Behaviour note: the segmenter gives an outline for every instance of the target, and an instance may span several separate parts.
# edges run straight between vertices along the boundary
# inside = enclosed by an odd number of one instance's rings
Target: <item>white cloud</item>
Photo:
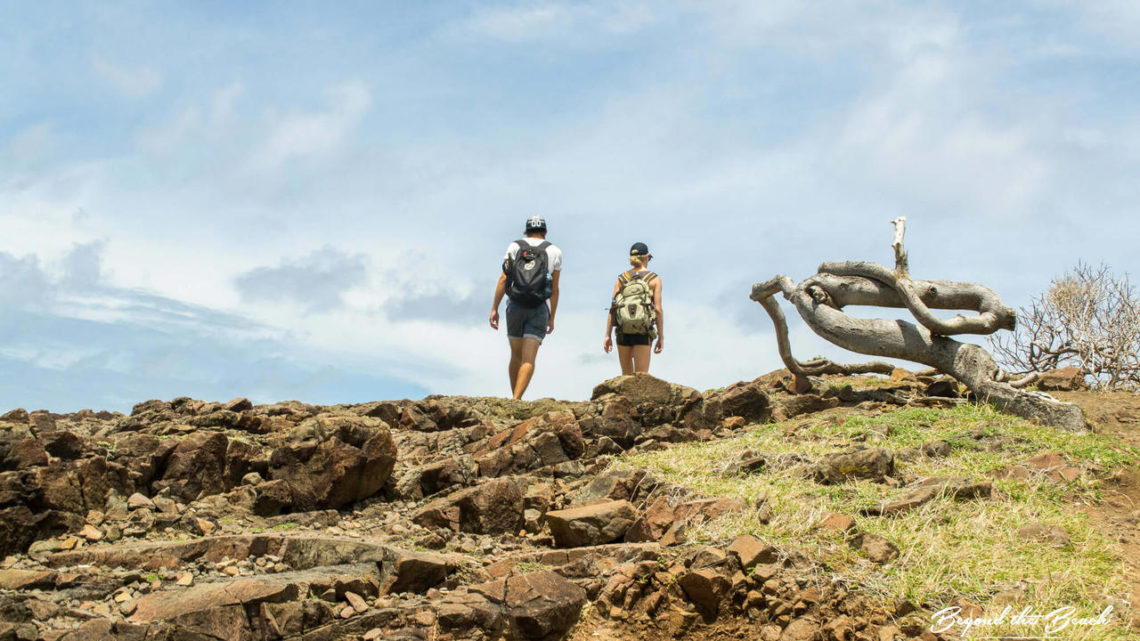
[[[328,155],[337,150],[359,124],[371,106],[371,92],[366,83],[355,81],[331,87],[324,92],[328,108],[325,112],[295,113],[282,116],[268,114],[272,125],[266,140],[253,154],[253,165],[259,168],[274,169],[293,159]]]
[[[523,2],[515,4],[478,7],[473,14],[451,27],[450,31],[455,34],[470,34],[515,43],[559,40],[580,45],[593,36],[623,36],[635,33],[657,20],[662,5],[650,2],[633,2],[611,3],[606,2],[542,3]]]
[[[539,39],[553,31],[559,31],[569,28],[574,18],[573,13],[566,6],[551,4],[505,8],[498,7],[481,10],[468,22],[468,27],[475,31],[493,37],[517,41]]]
[[[147,66],[132,68],[116,65],[99,56],[94,56],[91,61],[92,66],[103,78],[107,80],[128,97],[136,99],[145,97],[157,90],[162,85],[162,74]]]
[[[236,105],[245,91],[241,82],[234,82],[210,92],[209,100],[184,106],[173,118],[154,125],[143,126],[136,134],[135,139],[140,150],[147,154],[157,156],[172,156],[186,151],[187,147],[200,147],[204,143],[226,146],[236,143],[233,137],[237,117]]]

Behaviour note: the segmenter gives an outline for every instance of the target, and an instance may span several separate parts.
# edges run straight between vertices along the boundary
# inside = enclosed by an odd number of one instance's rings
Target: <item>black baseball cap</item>
[[[630,250],[630,256],[639,256],[648,255],[651,259],[652,257],[646,244],[641,242],[638,242],[633,244]]]
[[[529,233],[537,231],[546,232],[547,228],[544,218],[540,216],[532,216],[526,221],[525,231]]]

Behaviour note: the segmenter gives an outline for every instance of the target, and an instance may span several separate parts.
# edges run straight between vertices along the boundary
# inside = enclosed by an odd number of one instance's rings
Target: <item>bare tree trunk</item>
[[[824,263],[817,274],[796,285],[785,275],[753,286],[751,298],[762,304],[775,324],[780,355],[786,366],[799,377],[814,374],[890,373],[893,367],[881,361],[856,365],[838,365],[823,359],[802,363],[792,358],[784,316],[773,296],[777,292],[793,303],[802,318],[818,335],[847,350],[872,356],[920,362],[957,379],[981,399],[990,402],[1003,411],[1068,430],[1084,430],[1085,420],[1078,406],[1060,402],[1047,395],[1018,389],[1003,381],[1008,379],[983,348],[946,337],[963,333],[986,334],[1013,327],[1016,316],[992,290],[976,284],[941,281],[912,281],[906,271],[907,258],[900,232],[906,220],[896,221],[896,270],[865,262]],[[908,309],[920,324],[897,320],[856,318],[841,311],[847,305],[865,305]],[[932,314],[931,309],[972,309],[977,315],[943,320]]]

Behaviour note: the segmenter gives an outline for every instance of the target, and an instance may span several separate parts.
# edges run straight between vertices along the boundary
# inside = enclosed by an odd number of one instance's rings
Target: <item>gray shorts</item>
[[[530,338],[542,342],[549,324],[549,307],[545,304],[532,308],[527,308],[516,305],[512,302],[508,302],[506,310],[507,337],[513,339]]]

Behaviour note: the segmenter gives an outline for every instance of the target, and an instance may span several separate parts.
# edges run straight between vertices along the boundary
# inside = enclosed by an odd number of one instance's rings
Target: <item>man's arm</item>
[[[496,287],[493,301],[492,310],[490,316],[490,324],[493,329],[497,330],[499,326],[499,313],[498,309],[505,292],[506,278],[506,274],[500,274]]]
[[[552,292],[549,300],[550,306],[550,312],[547,333],[554,332],[554,321],[559,299],[559,286],[561,269],[552,273]]]

